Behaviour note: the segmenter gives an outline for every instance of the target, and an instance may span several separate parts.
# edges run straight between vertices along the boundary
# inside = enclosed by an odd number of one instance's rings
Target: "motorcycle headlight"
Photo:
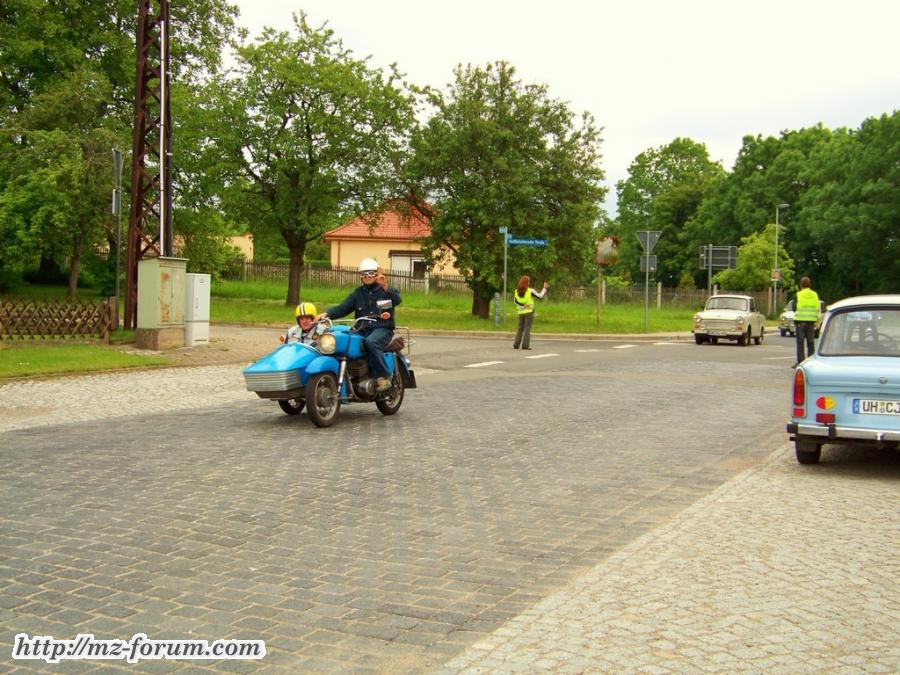
[[[324,354],[331,354],[335,352],[336,348],[336,339],[334,335],[330,333],[325,333],[318,339],[318,347],[320,352]]]

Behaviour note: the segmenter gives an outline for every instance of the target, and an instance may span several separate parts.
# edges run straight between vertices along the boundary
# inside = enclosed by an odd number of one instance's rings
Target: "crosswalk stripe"
[[[500,364],[505,363],[502,361],[490,361],[486,362],[468,364],[462,367],[469,368],[475,368],[487,366]]]
[[[543,354],[526,356],[525,358],[530,359],[537,359],[550,357],[559,356],[559,354],[553,353],[547,353]]]

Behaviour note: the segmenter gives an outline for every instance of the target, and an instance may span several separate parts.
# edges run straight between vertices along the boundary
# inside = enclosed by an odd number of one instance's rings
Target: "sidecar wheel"
[[[380,412],[385,415],[394,415],[399,411],[404,397],[404,386],[402,378],[398,370],[392,375],[391,388],[386,391],[383,398],[377,399],[376,405]]]
[[[305,400],[301,398],[294,398],[296,399],[278,400],[278,403],[283,412],[289,415],[297,415],[302,411],[305,406]]]
[[[306,400],[308,404],[308,413],[313,422],[320,427],[327,427],[332,425],[336,419],[341,404],[337,381],[335,375],[329,372],[323,372],[311,377],[306,387]]]

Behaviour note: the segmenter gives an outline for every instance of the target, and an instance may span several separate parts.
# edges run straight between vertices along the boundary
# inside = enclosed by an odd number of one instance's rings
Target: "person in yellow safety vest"
[[[530,287],[530,278],[526,276],[521,276],[514,292],[514,300],[518,315],[518,326],[513,345],[513,349],[519,349],[520,345],[523,350],[530,350],[530,332],[534,314],[534,298],[544,298],[550,283],[544,281],[541,291],[536,291]]]
[[[794,367],[800,364],[806,357],[814,354],[815,327],[820,314],[820,301],[816,292],[811,289],[811,282],[809,276],[803,276],[800,281],[800,290],[796,293],[794,317],[797,361]],[[806,347],[806,356],[804,356],[804,342]]]

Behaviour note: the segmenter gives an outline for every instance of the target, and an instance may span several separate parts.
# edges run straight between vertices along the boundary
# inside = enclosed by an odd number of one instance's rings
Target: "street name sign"
[[[548,241],[547,239],[523,238],[515,238],[510,236],[508,240],[509,245],[514,245],[537,246],[542,247],[547,245]]]

